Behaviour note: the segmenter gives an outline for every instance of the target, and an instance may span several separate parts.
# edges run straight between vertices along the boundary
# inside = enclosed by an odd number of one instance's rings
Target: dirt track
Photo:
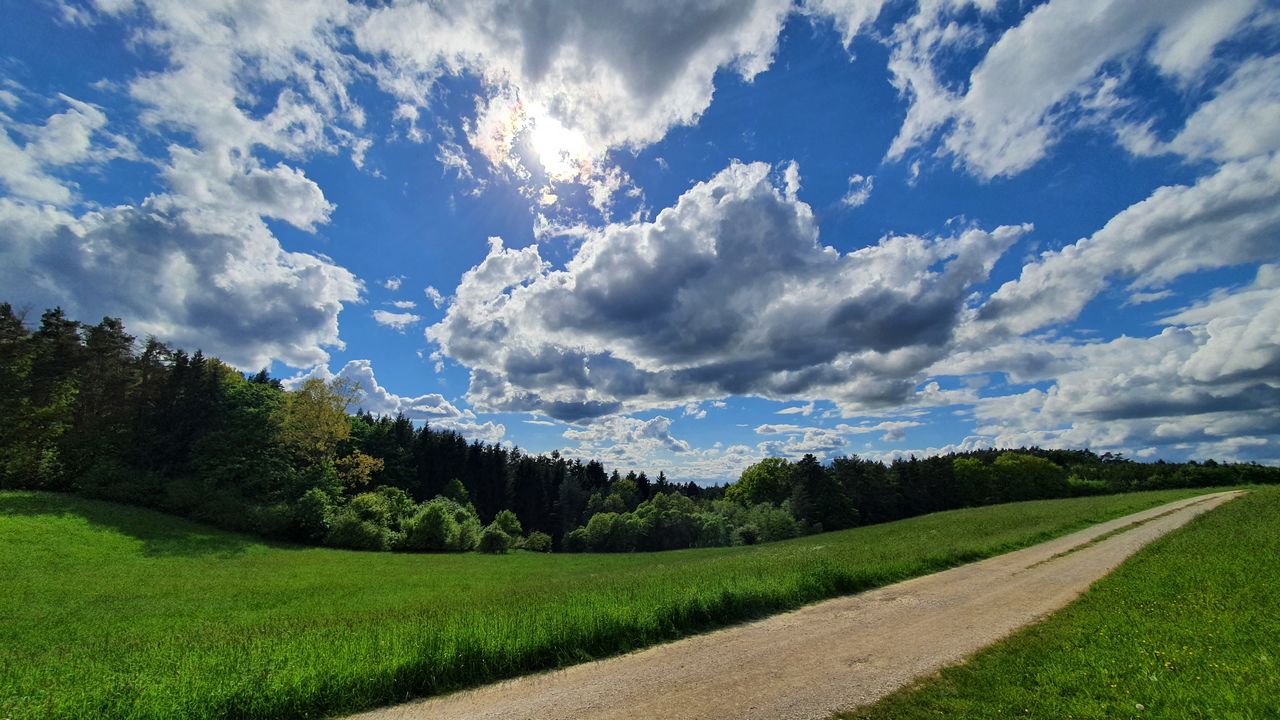
[[[1037,546],[861,594],[818,603],[799,610],[613,658],[357,715],[358,720],[438,720],[457,718],[503,720],[641,718],[827,718],[834,712],[869,703],[916,678],[954,663],[1015,630],[1061,608],[1143,546],[1239,493],[1217,493],[1172,503],[1114,520]]]

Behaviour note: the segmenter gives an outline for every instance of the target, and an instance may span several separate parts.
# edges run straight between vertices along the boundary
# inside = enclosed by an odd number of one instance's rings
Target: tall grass
[[[282,546],[207,528],[146,510],[58,495],[23,492],[0,492],[0,718],[294,718],[362,708],[616,653],[689,633],[888,583],[1030,544],[1103,520],[1197,493],[1176,491],[1022,503],[957,511],[760,546],[623,555],[397,555]]]
[[[1266,486],[1216,509],[1150,545],[1066,609],[937,676],[894,694],[875,706],[843,716],[849,719],[901,720],[946,717],[985,718],[1123,718],[1268,720],[1280,717],[1280,488]]]

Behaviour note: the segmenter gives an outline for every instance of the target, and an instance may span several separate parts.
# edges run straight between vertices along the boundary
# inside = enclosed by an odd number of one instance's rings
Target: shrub
[[[292,533],[296,538],[306,541],[319,542],[327,535],[330,527],[330,517],[333,511],[333,503],[328,494],[318,488],[310,488],[296,503],[293,514]]]
[[[440,498],[422,504],[416,515],[406,522],[401,546],[410,550],[444,551],[450,550],[456,545],[460,529],[455,519],[451,501]]]
[[[473,507],[468,504],[464,506],[449,498],[437,497],[419,506],[418,512],[411,518],[402,523],[403,537],[398,544],[402,548],[411,550],[442,551],[467,551],[475,549],[479,542],[482,529]]]
[[[387,526],[391,510],[385,497],[375,492],[364,492],[353,497],[347,505],[361,520],[373,523],[381,527]]]
[[[731,544],[731,527],[727,519],[722,515],[712,512],[704,512],[696,515],[697,525],[697,535],[696,546],[701,547],[712,547],[725,546]]]
[[[287,503],[276,503],[268,505],[252,507],[250,511],[252,530],[266,537],[281,538],[289,537],[293,526],[294,516],[294,509]]]
[[[755,525],[747,524],[737,528],[732,532],[731,539],[732,544],[736,546],[741,545],[754,545],[759,541],[760,537],[759,529]]]
[[[370,521],[361,519],[355,511],[349,508],[344,508],[334,515],[330,529],[324,540],[325,544],[334,547],[362,550],[386,550],[390,544],[385,529]]]
[[[564,536],[562,545],[565,552],[585,552],[588,546],[587,533],[586,528],[580,527],[571,531]]]
[[[508,508],[497,513],[494,519],[494,524],[504,533],[513,538],[521,536],[523,532],[521,524],[516,514]]]
[[[527,551],[536,552],[550,552],[552,548],[552,538],[547,534],[540,531],[533,531],[519,543],[519,548]]]
[[[597,552],[629,552],[635,550],[640,531],[640,522],[630,513],[621,514],[610,512],[605,512],[593,516],[586,526],[587,545],[590,550]]]
[[[508,551],[512,543],[512,537],[499,528],[496,522],[484,527],[478,542],[478,548],[481,552],[493,554],[502,554]]]

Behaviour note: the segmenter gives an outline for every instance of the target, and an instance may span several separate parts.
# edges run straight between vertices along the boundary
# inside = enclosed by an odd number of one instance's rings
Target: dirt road
[[[958,661],[987,645],[1065,605],[1146,544],[1239,493],[1216,493],[1173,503],[1107,522],[1044,544],[865,593],[823,602],[788,613],[617,657],[362,714],[358,720],[438,720],[458,718],[495,720],[652,718],[819,719],[875,700],[912,680]]]

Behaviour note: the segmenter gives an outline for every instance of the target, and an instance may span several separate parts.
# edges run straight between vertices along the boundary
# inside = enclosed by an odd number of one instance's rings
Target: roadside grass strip
[[[1280,487],[1260,487],[1197,518],[1146,547],[1067,608],[952,667],[890,695],[877,704],[838,717],[844,720],[900,720],[932,718],[1045,718],[1062,719],[1141,718],[1225,720],[1264,720],[1280,718]]]

